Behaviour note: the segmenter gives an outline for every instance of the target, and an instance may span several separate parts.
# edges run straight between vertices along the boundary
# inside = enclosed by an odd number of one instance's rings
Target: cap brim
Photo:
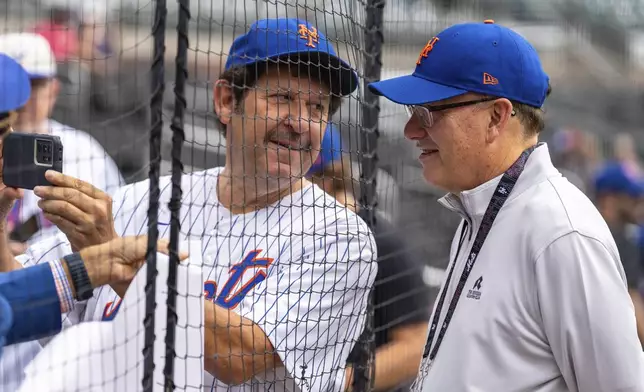
[[[39,79],[49,79],[53,78],[57,76],[56,74],[52,74],[36,73],[28,73],[28,76],[30,80]]]
[[[639,183],[632,183],[628,188],[628,192],[632,197],[639,198],[643,196],[644,196],[644,185]]]
[[[423,78],[412,75],[407,75],[368,84],[370,91],[377,95],[383,96],[396,103],[406,105],[417,105],[435,102],[450,98],[467,93],[466,90],[454,88],[429,81]]]
[[[4,113],[17,110],[26,104],[31,94],[31,89],[28,75],[21,65],[14,60],[4,55],[0,56],[0,71],[2,74],[0,80],[0,89],[3,93],[0,97],[0,113]]]
[[[251,66],[268,62],[282,63],[300,66],[304,66],[319,69],[309,71],[312,77],[318,72],[320,78],[329,84],[330,89],[333,94],[339,96],[344,96],[349,95],[357,89],[359,81],[358,76],[348,63],[336,56],[325,52],[317,51],[295,51],[291,52],[285,52],[263,59],[257,59],[249,58],[242,62],[235,65]]]
[[[358,86],[359,79],[355,72],[348,63],[336,56],[327,52],[315,51],[294,51],[280,54],[272,57],[273,60],[285,60],[309,67],[319,68],[319,74],[321,79],[325,80],[329,83],[331,92],[336,95],[343,96],[349,95],[355,91]]]

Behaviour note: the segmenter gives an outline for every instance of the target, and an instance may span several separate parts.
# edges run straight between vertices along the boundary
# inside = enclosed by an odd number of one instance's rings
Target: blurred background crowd
[[[547,128],[541,139],[549,144],[555,163],[564,175],[594,200],[614,233],[633,295],[643,286],[644,250],[644,169],[641,157],[644,151],[644,0],[387,0],[383,22],[384,44],[381,54],[383,79],[412,71],[419,51],[432,35],[452,23],[492,19],[523,34],[538,50],[555,89],[546,104]],[[156,86],[151,86],[153,0],[0,0],[0,33],[32,31],[45,36],[55,54],[61,87],[51,115],[54,120],[93,135],[116,163],[127,183],[137,181],[148,176],[148,143],[150,127],[150,98]],[[190,45],[188,61],[186,140],[182,153],[187,172],[222,165],[225,141],[213,126],[212,85],[222,69],[231,41],[256,19],[274,16],[298,16],[312,21],[335,42],[339,53],[361,71],[367,54],[364,46],[365,0],[218,0],[214,1],[191,1]],[[434,202],[443,194],[423,181],[414,143],[404,140],[402,130],[408,117],[403,108],[381,99],[378,132],[378,162],[376,194],[379,218],[388,224],[382,238],[391,233],[404,233],[403,242],[392,244],[391,257],[396,261],[400,251],[412,263],[387,282],[391,286],[405,286],[405,276],[422,276],[423,288],[413,294],[393,287],[398,294],[388,303],[394,307],[421,296],[427,303],[410,302],[429,310],[441,283],[449,255],[449,245],[459,218]],[[329,140],[317,174],[327,171],[343,178],[329,183],[311,174],[329,192],[349,199],[360,190],[360,133],[372,131],[361,128],[362,88],[347,100],[333,120],[333,140]],[[175,99],[172,89],[175,72],[177,2],[169,1],[166,57],[162,175],[169,173],[171,133],[169,126]],[[417,321],[428,315],[415,316],[403,307],[407,313],[401,311],[376,326],[380,333],[408,319]]]

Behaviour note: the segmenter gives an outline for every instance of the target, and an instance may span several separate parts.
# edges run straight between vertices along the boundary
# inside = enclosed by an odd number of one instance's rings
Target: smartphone
[[[32,217],[25,221],[21,223],[16,227],[12,231],[9,235],[9,240],[23,243],[27,242],[34,235],[40,230],[40,226],[39,219],[37,215],[33,215]]]
[[[3,164],[3,181],[6,186],[24,189],[32,189],[37,186],[44,185],[52,185],[45,179],[45,172],[50,169],[63,173],[63,146],[59,136],[11,132],[2,140]]]

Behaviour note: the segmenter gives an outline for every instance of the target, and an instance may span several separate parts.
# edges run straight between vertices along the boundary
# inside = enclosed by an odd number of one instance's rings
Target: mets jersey
[[[270,206],[250,213],[233,215],[217,201],[217,179],[221,168],[183,175],[182,187],[185,191],[180,212],[182,241],[200,239],[203,264],[204,298],[255,322],[267,335],[286,367],[265,372],[259,377],[239,386],[226,386],[204,371],[204,380],[194,380],[203,384],[204,390],[250,391],[341,390],[344,384],[344,369],[348,355],[360,335],[365,321],[367,299],[377,271],[375,242],[366,224],[356,215],[341,205],[315,185],[310,184]],[[122,236],[147,234],[148,180],[123,187],[114,197],[115,228]],[[111,320],[119,310],[121,300],[108,286],[96,289],[94,297],[67,315],[66,326],[81,320]],[[61,239],[53,239],[32,246],[23,261],[27,264],[50,260],[71,252],[69,244]],[[171,193],[170,176],[161,178],[160,185],[161,192],[158,225],[160,237],[169,238],[170,211],[167,206]]]

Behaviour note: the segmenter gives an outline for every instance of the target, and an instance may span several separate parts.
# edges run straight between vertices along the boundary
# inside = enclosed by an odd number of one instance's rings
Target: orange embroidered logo
[[[314,27],[309,28],[304,24],[298,24],[298,33],[301,39],[308,40],[306,45],[314,49],[319,41],[319,37],[317,29]]]
[[[424,47],[420,53],[417,61],[416,64],[419,65],[421,64],[422,58],[427,58],[429,53],[433,50],[434,45],[439,41],[439,37],[433,37]]]
[[[483,84],[488,85],[497,85],[499,84],[498,79],[487,73],[483,73]]]

